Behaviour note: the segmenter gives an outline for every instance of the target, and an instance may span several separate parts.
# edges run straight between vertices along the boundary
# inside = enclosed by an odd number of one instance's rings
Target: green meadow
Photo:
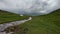
[[[27,19],[29,17],[27,16],[21,16],[17,14],[13,13],[12,13],[5,11],[0,10],[0,24],[5,23],[6,23],[19,20]]]
[[[58,10],[57,10],[51,13],[46,15],[36,16],[32,16],[32,20],[24,23],[25,24],[22,24],[15,26],[10,27],[5,30],[6,31],[8,32],[13,31],[14,33],[12,34],[60,34],[60,9]],[[11,21],[16,20],[22,19],[22,17],[16,14],[13,14],[5,12],[0,12],[0,23],[7,22]]]

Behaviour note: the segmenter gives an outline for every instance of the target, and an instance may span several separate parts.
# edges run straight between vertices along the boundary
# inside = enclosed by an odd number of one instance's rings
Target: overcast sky
[[[40,15],[47,14],[57,9],[60,9],[60,0],[0,0],[0,9],[3,10],[15,13],[20,14],[33,15]]]

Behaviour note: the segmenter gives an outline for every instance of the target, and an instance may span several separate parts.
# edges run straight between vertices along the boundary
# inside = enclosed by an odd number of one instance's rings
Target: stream
[[[32,20],[32,17],[28,17],[30,18],[18,21],[11,22],[2,24],[0,24],[0,34],[12,34],[14,32],[10,32],[8,33],[4,32],[5,29],[9,27],[19,25],[28,21]]]

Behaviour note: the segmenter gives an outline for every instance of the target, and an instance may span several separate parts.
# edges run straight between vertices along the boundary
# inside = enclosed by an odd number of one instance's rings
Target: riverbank
[[[4,33],[3,31],[7,28],[13,26],[19,25],[26,22],[27,21],[31,20],[33,18],[29,17],[28,19],[20,20],[21,21],[16,21],[8,23],[0,24],[0,34],[3,32]]]

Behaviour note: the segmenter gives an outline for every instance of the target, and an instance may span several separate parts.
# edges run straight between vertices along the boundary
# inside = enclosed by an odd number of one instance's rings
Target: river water
[[[5,34],[7,32],[1,32],[3,31],[7,28],[11,26],[14,26],[19,25],[26,22],[31,20],[33,18],[29,17],[28,19],[20,20],[21,21],[16,21],[8,23],[0,24],[0,34]],[[10,34],[12,33],[11,31]]]

